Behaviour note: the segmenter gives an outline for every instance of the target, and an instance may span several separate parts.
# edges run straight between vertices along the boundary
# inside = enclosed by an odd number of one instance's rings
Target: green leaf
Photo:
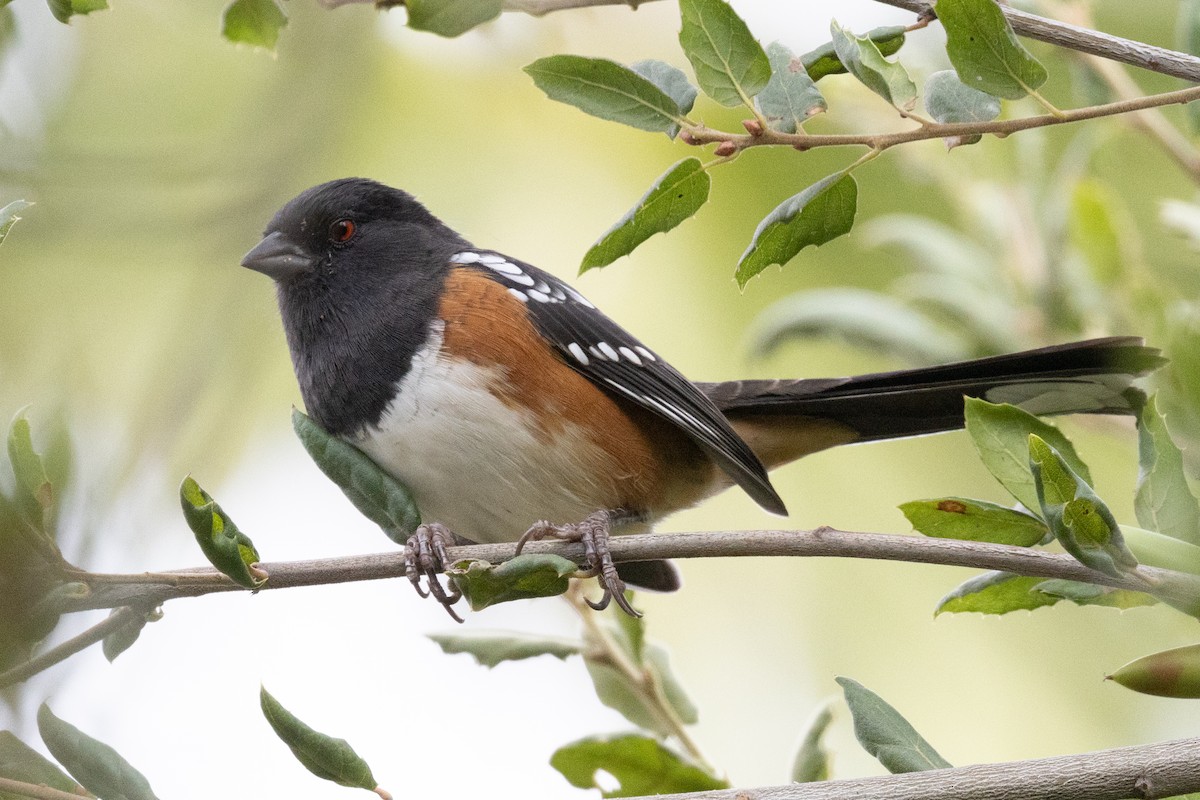
[[[19,491],[23,493],[18,501],[30,501],[38,510],[31,520],[42,530],[46,530],[48,520],[54,504],[54,492],[41,457],[33,448],[31,429],[23,408],[13,420],[10,426],[7,439],[7,451],[14,474],[16,478]]]
[[[771,128],[786,133],[796,133],[808,118],[827,109],[827,102],[798,58],[783,43],[775,42],[767,47],[766,52],[773,71],[769,82],[755,99],[757,107]]]
[[[56,765],[21,741],[10,731],[0,731],[0,777],[32,784],[45,786],[72,794],[82,794],[85,790],[69,777]],[[6,800],[15,800],[21,796],[0,791],[0,796]]]
[[[969,86],[992,95],[1014,100],[1020,99],[1040,87],[1047,79],[1046,69],[1022,46],[995,0],[937,0],[936,13],[947,34],[947,53],[961,80]]]
[[[344,786],[375,791],[378,785],[373,776],[369,766],[344,739],[335,738],[315,730],[293,715],[262,687],[260,691],[260,705],[264,716],[276,734],[289,748],[300,763],[316,776]]]
[[[268,575],[257,567],[260,557],[251,540],[237,528],[221,508],[191,477],[187,475],[180,486],[181,505],[185,518],[201,549],[212,565],[241,586],[256,590],[266,582]]]
[[[926,109],[932,118],[939,123],[977,123],[991,121],[999,116],[1001,109],[1000,101],[996,97],[968,86],[961,81],[953,71],[946,70],[933,73],[927,78],[924,88]],[[979,133],[970,136],[949,137],[944,140],[949,148],[961,145],[977,143],[983,137]]]
[[[1072,244],[1082,253],[1090,268],[1092,276],[1103,286],[1112,288],[1124,278],[1129,258],[1124,245],[1124,221],[1120,216],[1116,199],[1103,183],[1089,179],[1079,181],[1071,193],[1069,215],[1069,231]]]
[[[275,0],[235,0],[224,10],[222,35],[231,42],[247,44],[274,52],[281,28],[287,25],[287,17]]]
[[[482,560],[467,560],[458,562],[446,570],[446,574],[463,594],[473,610],[479,611],[491,605],[516,600],[560,595],[567,590],[570,578],[580,569],[577,564],[563,557],[550,554],[523,554],[497,566]]]
[[[1158,410],[1155,396],[1146,401],[1138,420],[1139,456],[1139,474],[1135,498],[1135,510],[1138,521],[1144,527],[1195,545],[1200,545],[1200,506],[1189,488],[1184,471],[1182,453],[1170,436],[1163,417]]]
[[[659,714],[647,708],[642,699],[642,693],[630,684],[625,675],[600,658],[589,657],[589,649],[584,649],[585,666],[594,684],[597,696],[603,704],[617,711],[633,724],[664,737],[671,735],[671,728],[661,719]],[[667,651],[660,646],[652,643],[645,646],[645,659],[634,663],[649,670],[662,688],[664,697],[680,720],[686,724],[694,724],[698,719],[698,711],[672,672]]]
[[[468,653],[480,664],[490,668],[504,661],[517,661],[544,655],[551,655],[561,660],[580,653],[582,645],[578,641],[517,632],[467,632],[455,634],[428,634],[429,638],[439,645],[446,654]]]
[[[552,756],[550,762],[573,786],[584,789],[600,789],[603,797],[626,797],[657,794],[701,792],[729,788],[728,782],[712,775],[651,737],[635,734],[588,737],[559,748]],[[613,790],[603,790],[596,781],[596,774],[601,770],[619,781],[619,787]]]
[[[864,748],[892,773],[904,773],[952,767],[952,765],[939,755],[896,710],[876,694],[855,681],[845,677],[837,677],[837,681],[842,687],[853,718],[856,738]]]
[[[1033,591],[1069,600],[1080,606],[1101,606],[1122,609],[1154,605],[1159,601],[1147,593],[1119,589],[1083,582],[1061,579],[1041,581],[1033,587]]]
[[[838,57],[834,47],[834,43],[831,41],[799,57],[812,81],[817,81],[829,75],[846,73],[847,69]],[[905,41],[906,29],[902,26],[887,26],[873,29],[864,36],[875,44],[881,55],[888,56],[898,52]]]
[[[48,7],[53,15],[59,22],[68,23],[71,17],[75,15],[85,15],[94,11],[108,9],[107,0],[47,0]]]
[[[782,203],[760,222],[749,246],[740,258],[736,276],[739,286],[744,288],[748,281],[773,264],[783,265],[809,245],[819,246],[848,232],[853,225],[857,200],[857,185],[852,176],[843,172],[838,172],[823,179]]]
[[[402,544],[414,533],[421,523],[420,513],[409,491],[360,450],[347,442],[330,434],[300,411],[293,409],[292,418],[294,431],[306,450],[323,473],[338,486],[357,509],[376,524],[395,542]]]
[[[816,336],[838,337],[857,346],[898,358],[911,363],[947,363],[968,358],[971,354],[968,344],[952,330],[937,323],[921,312],[888,295],[876,291],[851,288],[826,288],[801,291],[775,302],[758,315],[753,327],[751,350],[758,355],[768,354],[787,341],[796,338]]]
[[[414,29],[431,32],[444,37],[456,37],[499,16],[502,10],[502,0],[405,0],[408,16],[408,26]]]
[[[693,108],[698,91],[689,81],[685,73],[672,65],[659,60],[647,59],[630,64],[630,69],[648,80],[660,89],[677,104],[681,116],[688,114]],[[668,136],[673,139],[678,134],[680,126],[676,124],[667,130]]]
[[[903,504],[899,507],[916,531],[931,537],[995,543],[1026,547],[1039,543],[1049,532],[1047,526],[1037,517],[985,501],[954,497],[913,501]]]
[[[1040,508],[1038,497],[1028,459],[1028,435],[1033,432],[1049,443],[1065,458],[1073,471],[1090,481],[1090,473],[1068,440],[1058,429],[1017,407],[1009,404],[995,404],[976,398],[965,398],[965,426],[985,466],[1010,493],[1028,509],[1036,512]]]
[[[1174,537],[1132,526],[1120,525],[1121,530],[1127,545],[1140,563],[1149,566],[1186,572],[1200,576],[1200,546],[1191,544]]]
[[[1030,434],[1028,443],[1030,464],[1044,517],[1062,546],[1079,561],[1092,568],[1114,577],[1122,577],[1136,570],[1138,562],[1125,545],[1119,526],[1106,505],[1097,497],[1089,484],[1073,472],[1062,456],[1036,434]]]
[[[1200,698],[1200,645],[1189,645],[1142,657],[1126,664],[1107,677],[1125,687],[1145,694],[1176,698]]]
[[[111,662],[136,642],[145,626],[150,622],[159,620],[162,615],[161,611],[157,610],[148,614],[140,615],[128,624],[120,628],[103,639],[102,650],[107,660]],[[122,609],[113,609],[110,616],[117,613]]]
[[[35,204],[24,200],[15,200],[0,208],[0,244],[2,244],[15,223],[22,219],[19,213]]]
[[[833,717],[831,704],[825,701],[816,711],[805,727],[801,742],[793,761],[791,772],[791,781],[799,783],[827,781],[830,774],[830,757],[822,742],[823,737]]]
[[[1054,605],[1063,598],[1033,590],[1037,585],[1045,581],[1041,578],[1023,576],[1001,571],[989,571],[973,577],[958,586],[940,600],[935,610],[935,616],[944,613],[959,613],[972,612],[998,615],[1017,610],[1032,610],[1040,607]]]
[[[680,0],[682,23],[679,41],[692,66],[701,89],[720,104],[731,107],[742,103],[752,108],[750,99],[766,86],[771,76],[771,66],[766,54],[745,23],[725,0]]]
[[[37,716],[38,728],[43,741],[52,755],[82,786],[103,800],[157,800],[146,778],[111,747],[91,737],[54,715],[44,702],[40,707]]]
[[[631,69],[611,60],[570,55],[556,55],[537,60],[523,69],[550,99],[572,105],[598,118],[619,122],[643,130],[670,133],[684,120],[677,102],[650,80]]]
[[[696,213],[708,201],[711,179],[697,158],[687,158],[674,165],[658,179],[637,204],[600,237],[583,258],[580,274],[590,269],[604,266],[629,253],[654,234],[669,231]]]
[[[851,74],[871,90],[902,112],[912,111],[918,97],[916,87],[906,69],[897,61],[888,61],[870,38],[857,36],[841,27],[835,21],[830,24],[833,45],[839,59]]]

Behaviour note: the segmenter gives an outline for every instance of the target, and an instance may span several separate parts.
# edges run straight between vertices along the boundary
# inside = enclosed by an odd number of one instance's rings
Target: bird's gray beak
[[[282,232],[276,231],[266,236],[242,258],[241,265],[264,274],[278,281],[284,281],[314,270],[318,262],[317,258],[289,239]]]

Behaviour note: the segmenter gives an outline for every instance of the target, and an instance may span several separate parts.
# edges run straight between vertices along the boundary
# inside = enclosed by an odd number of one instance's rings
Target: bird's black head
[[[313,278],[342,280],[370,284],[402,269],[420,269],[423,265],[441,262],[439,258],[468,244],[407,193],[367,179],[345,178],[318,185],[302,192],[279,211],[266,228],[263,240],[244,257],[241,265],[266,274],[281,284],[310,282]]]

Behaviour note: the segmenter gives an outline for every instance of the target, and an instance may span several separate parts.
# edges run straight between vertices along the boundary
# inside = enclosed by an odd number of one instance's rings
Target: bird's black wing
[[[476,267],[506,287],[512,295],[525,304],[530,317],[541,334],[558,350],[566,364],[607,392],[615,392],[683,430],[761,506],[776,513],[786,514],[784,504],[770,483],[761,461],[730,425],[716,405],[679,372],[608,317],[568,284],[537,268],[495,252],[474,250],[456,254],[451,261]]]

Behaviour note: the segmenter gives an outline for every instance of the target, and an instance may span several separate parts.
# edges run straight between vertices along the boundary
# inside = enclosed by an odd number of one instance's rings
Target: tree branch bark
[[[1114,800],[1133,798],[1163,798],[1200,791],[1200,739],[1192,738],[1067,756],[917,772],[869,778],[683,794],[656,795],[654,800],[853,800],[875,797],[891,800]]]

